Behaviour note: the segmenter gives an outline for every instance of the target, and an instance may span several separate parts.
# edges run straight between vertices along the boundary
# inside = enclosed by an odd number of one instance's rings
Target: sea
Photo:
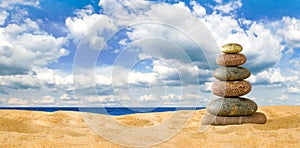
[[[155,108],[143,107],[129,107],[131,108],[123,107],[0,107],[0,110],[20,110],[39,111],[49,112],[62,111],[68,111],[87,112],[101,114],[112,115],[117,116],[131,114],[140,113],[144,113],[163,112],[171,111],[186,110],[196,110],[205,109],[205,107],[179,107],[181,108],[175,107],[159,107]]]

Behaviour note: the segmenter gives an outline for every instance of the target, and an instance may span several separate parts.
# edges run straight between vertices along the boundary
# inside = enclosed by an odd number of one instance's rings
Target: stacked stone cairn
[[[257,112],[257,104],[253,101],[247,98],[239,97],[249,93],[252,87],[250,83],[243,79],[247,79],[251,74],[249,70],[241,66],[247,61],[246,56],[240,53],[243,49],[241,45],[235,43],[231,43],[225,45],[221,47],[222,54],[218,56],[216,60],[217,64],[221,66],[214,71],[213,76],[220,81],[218,81],[213,83],[212,88],[212,93],[217,96],[222,98],[215,99],[209,102],[206,109],[208,113],[203,117],[202,122],[203,125],[231,125],[236,124],[251,123],[262,124],[266,123],[266,117],[263,113]]]

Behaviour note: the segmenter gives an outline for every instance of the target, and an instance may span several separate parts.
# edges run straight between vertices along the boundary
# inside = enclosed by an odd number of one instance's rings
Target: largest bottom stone
[[[238,124],[249,123],[262,124],[266,123],[267,119],[265,115],[265,114],[258,112],[255,113],[249,116],[231,117],[226,117],[218,116],[210,114],[206,115],[202,118],[202,124],[205,125],[231,125]]]

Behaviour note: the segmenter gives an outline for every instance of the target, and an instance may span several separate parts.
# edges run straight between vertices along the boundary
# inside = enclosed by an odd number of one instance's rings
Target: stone
[[[230,117],[226,117],[218,116],[210,114],[205,115],[202,119],[202,125],[228,125],[241,124],[248,123],[261,124],[265,124],[267,121],[266,115],[262,113],[258,112],[255,113],[249,116],[244,116]]]
[[[256,112],[257,108],[257,104],[253,101],[249,99],[245,98],[241,98],[237,97],[238,98],[221,98],[211,101],[207,106],[207,108],[206,108],[209,113],[220,116],[241,116],[250,115]]]
[[[238,54],[223,54],[219,55],[216,59],[216,63],[221,66],[235,66],[244,65],[242,64],[246,63],[247,59],[245,55],[237,53]]]
[[[231,80],[229,81],[236,80],[242,80],[248,78],[251,74],[249,70],[243,67],[220,67],[218,68],[213,72],[213,76],[217,79],[225,81],[228,80],[226,81]]]
[[[238,53],[242,51],[243,49],[243,48],[240,44],[234,43],[228,43],[230,44],[226,44],[221,47],[221,51],[224,53]]]
[[[220,81],[214,82],[212,86],[212,90],[213,94],[218,95],[216,96],[227,97],[235,97],[242,96],[247,94],[251,91],[252,87],[250,83],[247,81],[244,80],[240,81]]]
[[[243,49],[241,45],[236,43],[228,43],[230,44],[226,44],[221,47],[221,51],[224,53],[229,53],[229,54],[241,52]]]

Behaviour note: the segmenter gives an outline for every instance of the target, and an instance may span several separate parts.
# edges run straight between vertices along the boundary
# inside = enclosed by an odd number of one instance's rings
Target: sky
[[[212,71],[218,67],[215,62],[215,58],[221,53],[219,49],[224,44],[233,42],[241,44],[244,48],[242,52],[247,58],[247,62],[243,66],[249,69],[253,74],[246,80],[252,83],[252,91],[244,97],[254,100],[259,106],[272,105],[300,105],[300,40],[300,1],[294,0],[281,1],[277,0],[208,0],[190,1],[154,0],[150,1],[136,0],[44,0],[0,0],[0,106],[120,106],[124,107],[139,106],[153,107],[170,106],[205,106],[212,99],[217,97],[211,94],[211,85],[216,79],[212,77]]]

